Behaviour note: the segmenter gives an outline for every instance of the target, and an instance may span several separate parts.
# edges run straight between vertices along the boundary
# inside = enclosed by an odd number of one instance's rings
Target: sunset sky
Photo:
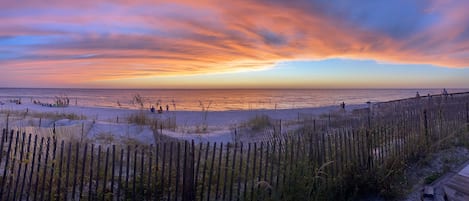
[[[137,1],[123,0],[102,1],[71,0],[0,0],[0,87],[80,87],[103,88],[444,88],[469,88],[469,2],[458,0],[302,0],[295,1],[265,0],[254,1],[246,0],[233,1],[187,0],[164,1],[152,0]]]

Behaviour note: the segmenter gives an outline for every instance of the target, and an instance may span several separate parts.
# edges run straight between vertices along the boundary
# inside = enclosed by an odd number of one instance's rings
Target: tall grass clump
[[[143,125],[148,125],[152,123],[152,120],[147,115],[144,111],[140,111],[133,113],[128,116],[127,118],[128,122],[132,124]]]
[[[247,121],[246,125],[254,131],[259,131],[263,129],[268,128],[272,126],[270,117],[266,115],[256,115],[255,117]]]

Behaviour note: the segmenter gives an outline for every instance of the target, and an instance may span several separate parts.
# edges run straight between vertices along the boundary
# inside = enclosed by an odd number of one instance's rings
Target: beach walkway
[[[465,201],[469,200],[469,163],[466,163],[460,171],[455,174],[451,176],[450,176],[448,180],[444,181],[443,188],[444,192],[446,195],[448,200],[453,201],[451,200],[458,201]]]

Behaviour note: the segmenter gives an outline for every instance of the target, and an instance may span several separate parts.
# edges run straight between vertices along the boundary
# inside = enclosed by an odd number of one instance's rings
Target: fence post
[[[8,113],[7,112],[6,125],[6,129],[7,133],[9,130],[9,118],[10,114]]]
[[[84,124],[82,121],[81,128],[81,136],[80,143],[84,142],[83,141],[84,135]]]
[[[469,131],[469,104],[467,101],[466,104],[466,130]]]
[[[371,144],[370,137],[370,129],[367,129],[366,132],[366,136],[367,152],[367,162],[368,170],[370,170],[372,165],[372,148],[370,142]]]
[[[428,147],[429,144],[428,139],[428,122],[427,115],[427,111],[426,108],[423,112],[424,116],[424,130],[426,147]]]
[[[279,126],[279,133],[281,136],[282,132],[282,121],[281,119],[280,119],[279,123],[280,121]]]

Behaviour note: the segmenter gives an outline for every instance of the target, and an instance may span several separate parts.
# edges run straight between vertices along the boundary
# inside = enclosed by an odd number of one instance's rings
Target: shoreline
[[[340,105],[311,108],[281,109],[274,109],[214,111],[165,111],[161,114],[151,112],[150,109],[142,110],[116,108],[75,106],[61,107],[49,107],[26,102],[19,104],[8,102],[0,106],[0,126],[5,128],[8,120],[8,129],[17,129],[23,132],[41,135],[47,137],[55,136],[52,131],[56,130],[59,135],[58,139],[73,140],[81,140],[86,139],[98,144],[119,143],[133,141],[144,144],[153,144],[157,137],[156,133],[179,140],[193,140],[197,142],[232,142],[237,128],[245,125],[250,121],[258,117],[266,116],[273,121],[278,120],[283,123],[298,120],[300,115],[306,115],[314,117],[339,111],[349,113],[356,109],[367,108],[365,104],[346,106],[345,111],[341,110]],[[160,122],[175,121],[175,129],[154,129],[150,124],[141,125],[129,119],[143,115],[150,120]]]
[[[155,118],[167,118],[174,115],[178,117],[178,123],[183,123],[187,122],[198,123],[195,120],[191,121],[191,119],[196,119],[203,115],[206,111],[194,111],[178,110],[174,111],[170,110],[162,113],[152,113],[149,108],[141,110],[139,109],[117,108],[111,107],[99,107],[77,106],[72,105],[65,107],[53,107],[43,106],[31,103],[26,103],[18,104],[7,102],[0,106],[0,112],[4,113],[7,111],[18,112],[41,113],[75,114],[80,116],[82,115],[86,117],[86,119],[92,119],[98,121],[110,121],[116,119],[118,117],[122,120],[133,113],[142,112]],[[230,122],[225,117],[230,114],[230,120],[235,120],[237,123],[248,119],[257,115],[267,115],[274,119],[280,119],[289,120],[296,119],[299,113],[303,113],[316,116],[339,110],[341,109],[339,105],[332,105],[328,106],[302,108],[282,109],[259,109],[243,110],[207,111],[208,125],[219,125]],[[356,109],[360,109],[368,107],[366,104],[353,104],[345,106],[345,111],[350,112]]]

